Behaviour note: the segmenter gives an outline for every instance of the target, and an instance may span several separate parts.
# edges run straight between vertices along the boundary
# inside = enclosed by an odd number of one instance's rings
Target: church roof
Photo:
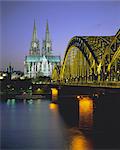
[[[42,62],[44,58],[43,56],[26,56],[25,61],[28,62]],[[60,56],[46,56],[46,59],[50,62],[54,63],[57,62],[55,63],[60,62]]]
[[[51,62],[60,62],[60,56],[46,56],[47,60]]]

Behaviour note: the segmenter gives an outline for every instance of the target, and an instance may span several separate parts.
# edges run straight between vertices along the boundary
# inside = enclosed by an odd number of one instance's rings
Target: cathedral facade
[[[54,56],[52,52],[52,42],[50,38],[49,28],[48,24],[48,20],[46,26],[45,39],[44,39],[42,44],[42,48],[40,50],[40,45],[39,41],[37,37],[37,33],[35,21],[34,20],[34,25],[33,30],[32,39],[29,51],[29,55],[25,57],[24,64],[24,76],[28,78],[35,78],[39,76],[43,76],[50,77],[52,75],[52,71],[54,67],[55,63],[56,65],[60,65],[60,56]]]

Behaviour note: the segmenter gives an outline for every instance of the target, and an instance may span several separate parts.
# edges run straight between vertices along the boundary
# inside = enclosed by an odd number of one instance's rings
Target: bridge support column
[[[58,98],[58,89],[56,88],[51,88],[52,101],[56,101]]]

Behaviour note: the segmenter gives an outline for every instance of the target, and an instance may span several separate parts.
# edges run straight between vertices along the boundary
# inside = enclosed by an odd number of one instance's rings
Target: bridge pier
[[[58,100],[58,104],[60,113],[62,117],[66,124],[72,127],[75,126],[84,131],[88,130],[93,132],[95,135],[93,136],[96,136],[96,132],[106,132],[106,135],[114,126],[114,124],[116,124],[114,128],[119,129],[120,124],[116,121],[118,121],[117,115],[119,114],[119,110],[120,102],[119,100],[120,96],[120,92],[116,93],[116,89],[114,92],[113,88],[110,92],[110,89],[102,89],[103,91],[99,91],[100,89],[98,88],[99,89],[94,88],[89,91],[93,93],[96,89],[96,92],[104,92],[106,93],[102,94],[95,99],[90,98],[89,95],[82,96],[84,92],[84,94],[89,94],[86,92],[90,89],[85,90],[85,88],[82,92],[82,87],[65,87],[66,86],[59,88]],[[113,122],[111,122],[109,121],[113,120]]]

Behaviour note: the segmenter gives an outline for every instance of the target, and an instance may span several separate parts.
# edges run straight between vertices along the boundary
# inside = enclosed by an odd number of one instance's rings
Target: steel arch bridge
[[[78,85],[84,85],[93,84],[107,86],[119,86],[120,88],[120,28],[119,31],[113,36],[76,36],[71,39],[68,44],[64,57],[63,62],[61,66],[55,66],[55,67],[52,74],[52,80],[57,83],[58,81],[62,84],[68,84],[73,85],[71,84]]]

